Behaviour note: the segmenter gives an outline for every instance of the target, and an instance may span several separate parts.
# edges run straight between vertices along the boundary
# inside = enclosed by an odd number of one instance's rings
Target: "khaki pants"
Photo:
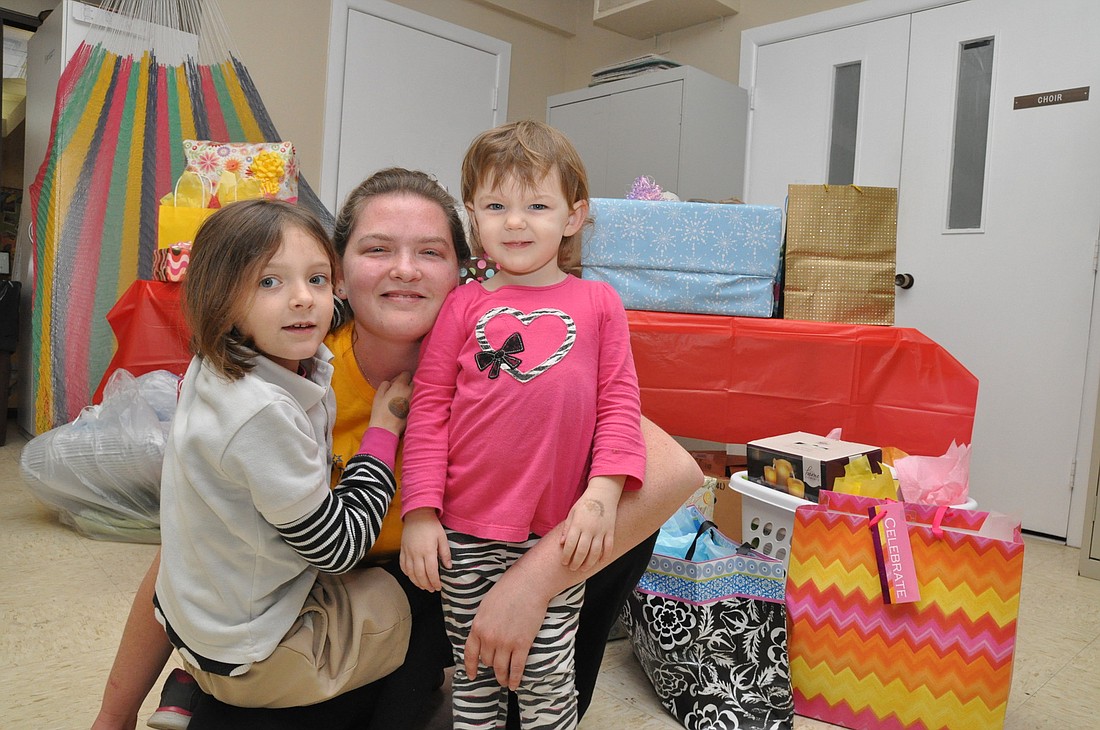
[[[375,681],[389,674],[403,664],[408,646],[412,620],[408,600],[395,578],[380,568],[356,569],[341,575],[320,574],[296,621],[270,657],[254,663],[246,674],[236,677],[211,674],[184,662],[201,688],[221,701],[234,706],[276,708],[315,704]]]

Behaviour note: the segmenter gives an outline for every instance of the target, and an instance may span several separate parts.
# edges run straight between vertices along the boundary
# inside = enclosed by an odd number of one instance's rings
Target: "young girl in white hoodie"
[[[393,469],[398,439],[404,428],[410,390],[408,374],[379,386],[370,423],[358,454],[349,460],[338,487],[331,489],[331,440],[335,403],[330,386],[331,355],[322,343],[332,324],[335,254],[327,233],[309,212],[279,200],[257,200],[231,204],[205,222],[196,238],[184,285],[184,307],[195,355],[184,377],[164,459],[161,504],[162,552],[154,602],[156,613],[189,672],[204,691],[229,704],[246,707],[283,707],[313,704],[374,681],[402,664],[410,629],[409,603],[394,577],[383,570],[354,568],[373,543],[395,489]]]

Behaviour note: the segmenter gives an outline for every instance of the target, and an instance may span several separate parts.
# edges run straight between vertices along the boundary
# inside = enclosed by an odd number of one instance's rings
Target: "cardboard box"
[[[723,534],[736,542],[741,542],[743,537],[741,493],[730,487],[729,478],[717,479],[714,495],[715,499],[712,520]]]
[[[704,474],[718,478],[726,478],[732,475],[735,471],[739,471],[744,469],[746,463],[744,455],[730,454],[723,450],[691,450],[689,452]]]
[[[882,450],[878,447],[826,438],[802,432],[788,434],[752,441],[746,445],[749,480],[817,503],[819,491],[831,489],[836,478],[844,475],[846,465],[853,459],[866,455],[874,472],[881,472]]]
[[[728,476],[726,469],[726,455],[725,451],[711,450],[694,450],[689,452],[700,468],[704,475],[719,478]]]
[[[743,533],[741,503],[741,494],[730,486],[730,478],[707,476],[704,483],[686,503],[698,509],[705,519],[714,522],[721,532],[732,540],[740,542]]]

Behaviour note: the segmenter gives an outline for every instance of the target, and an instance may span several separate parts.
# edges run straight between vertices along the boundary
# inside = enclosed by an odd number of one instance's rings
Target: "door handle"
[[[912,274],[906,273],[896,273],[894,282],[896,287],[903,289],[911,289],[914,283],[914,278]]]

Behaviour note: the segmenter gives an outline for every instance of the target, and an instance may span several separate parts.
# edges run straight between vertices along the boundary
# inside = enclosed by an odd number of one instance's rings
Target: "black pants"
[[[409,648],[403,666],[383,679],[315,705],[278,709],[238,708],[204,694],[193,716],[188,730],[294,730],[315,725],[326,729],[415,730],[421,729],[444,698],[438,691],[443,670],[452,664],[451,648],[445,634],[439,594],[422,591],[413,586],[400,570],[395,560],[384,567],[399,581],[409,598],[413,619]],[[582,716],[590,705],[608,634],[627,596],[639,580],[647,565],[657,537],[656,533],[588,580],[576,642],[575,662],[579,712]],[[509,707],[508,729],[519,730],[518,714],[513,697]]]

